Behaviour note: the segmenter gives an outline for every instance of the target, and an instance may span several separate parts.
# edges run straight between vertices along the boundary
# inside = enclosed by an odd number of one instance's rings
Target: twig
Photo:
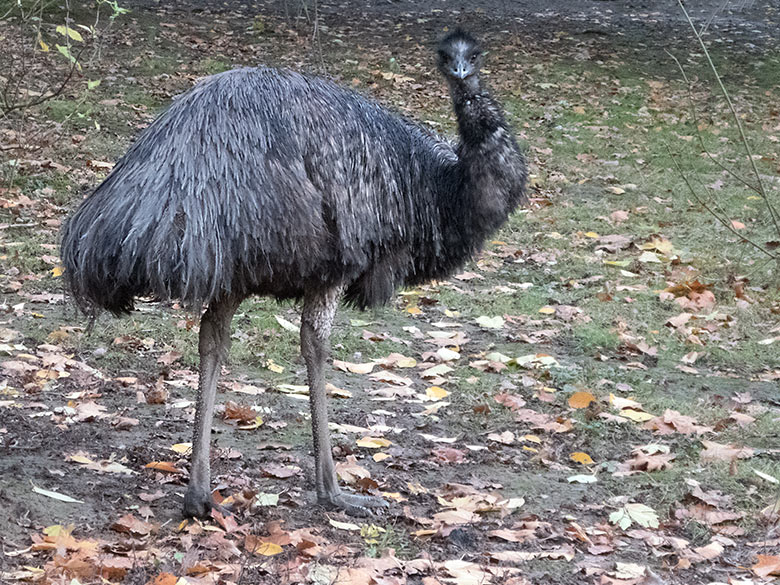
[[[777,216],[777,212],[767,197],[765,188],[756,164],[748,141],[739,117],[728,92],[716,68],[702,37],[697,30],[695,25],[691,19],[682,1],[678,0],[678,3],[695,36],[701,47],[710,67],[713,72],[722,93],[728,105],[737,127],[744,147],[751,165],[752,170],[757,182],[758,187],[755,191],[764,201],[774,225],[776,232],[780,235],[780,221]]]
[[[319,26],[319,17],[318,0],[313,0],[314,16],[314,20],[313,39],[319,60],[320,69],[321,73],[325,71],[325,67],[322,49]]]
[[[759,189],[749,182],[743,177],[735,171],[715,158],[705,145],[702,134],[698,126],[699,116],[695,104],[692,88],[692,84],[680,62],[675,55],[665,49],[666,54],[674,60],[677,65],[686,84],[688,90],[690,107],[697,138],[702,150],[709,159],[712,162],[746,187],[753,191],[758,191]]]
[[[666,147],[673,162],[680,175],[691,194],[697,202],[701,205],[729,231],[775,261],[779,259],[779,257],[744,235],[739,233],[733,226],[727,217],[723,217],[712,208],[707,202],[702,199],[693,187],[685,174],[676,157],[667,142]]]

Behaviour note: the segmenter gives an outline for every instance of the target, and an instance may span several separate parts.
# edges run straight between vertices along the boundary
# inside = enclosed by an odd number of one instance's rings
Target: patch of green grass
[[[365,556],[372,558],[379,558],[387,551],[392,549],[395,556],[401,559],[415,559],[418,553],[418,548],[414,543],[407,532],[402,526],[396,525],[387,525],[379,527],[370,524],[364,526],[361,530],[361,536],[363,537],[365,548]]]
[[[208,57],[202,60],[197,65],[197,69],[207,75],[212,75],[230,70],[232,67],[230,63],[217,58]]]
[[[61,123],[67,123],[77,128],[87,128],[93,126],[91,117],[95,110],[95,106],[92,102],[85,99],[55,99],[47,102],[45,107],[47,115],[52,119]]]
[[[165,102],[147,89],[135,86],[127,86],[124,90],[124,100],[127,104],[145,107],[152,111],[163,107]]]
[[[133,73],[138,76],[147,77],[152,77],[158,75],[175,71],[179,65],[179,60],[177,55],[155,53],[153,56],[146,56],[141,59],[133,69]]]
[[[617,348],[620,342],[619,338],[612,328],[593,322],[575,326],[572,331],[572,335],[578,347],[585,353],[592,353],[598,350],[613,350]]]

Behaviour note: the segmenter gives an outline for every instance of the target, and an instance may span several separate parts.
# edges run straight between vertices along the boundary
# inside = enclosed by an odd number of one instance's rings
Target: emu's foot
[[[192,517],[196,518],[207,519],[212,517],[211,512],[215,510],[226,516],[232,515],[232,512],[223,506],[214,502],[210,492],[195,488],[189,488],[185,496],[183,510],[185,517]]]
[[[319,497],[319,503],[328,508],[341,510],[352,516],[363,517],[373,515],[376,509],[389,507],[388,502],[382,498],[374,496],[368,496],[353,494],[339,493],[332,496]]]

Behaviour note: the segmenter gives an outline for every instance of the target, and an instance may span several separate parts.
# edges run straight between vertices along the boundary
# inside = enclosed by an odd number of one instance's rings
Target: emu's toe
[[[382,498],[374,496],[368,496],[353,494],[340,493],[335,495],[324,498],[320,498],[320,503],[328,508],[341,510],[352,516],[362,517],[374,515],[378,509],[389,508],[388,502]]]

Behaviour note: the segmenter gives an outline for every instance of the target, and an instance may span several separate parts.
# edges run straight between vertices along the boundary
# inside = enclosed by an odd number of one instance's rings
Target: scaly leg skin
[[[329,508],[340,509],[353,516],[365,516],[371,514],[371,509],[387,507],[388,503],[381,498],[342,493],[337,482],[328,426],[327,399],[323,371],[329,348],[329,336],[341,292],[341,286],[324,292],[320,291],[305,295],[302,314],[301,335],[301,351],[307,367],[314,448],[317,498],[319,503]]]
[[[184,516],[208,518],[212,508],[216,507],[211,496],[210,483],[210,455],[211,429],[217,384],[221,364],[227,356],[230,345],[230,326],[232,318],[242,299],[229,298],[211,302],[201,320],[199,338],[200,371],[190,479],[184,501]]]

